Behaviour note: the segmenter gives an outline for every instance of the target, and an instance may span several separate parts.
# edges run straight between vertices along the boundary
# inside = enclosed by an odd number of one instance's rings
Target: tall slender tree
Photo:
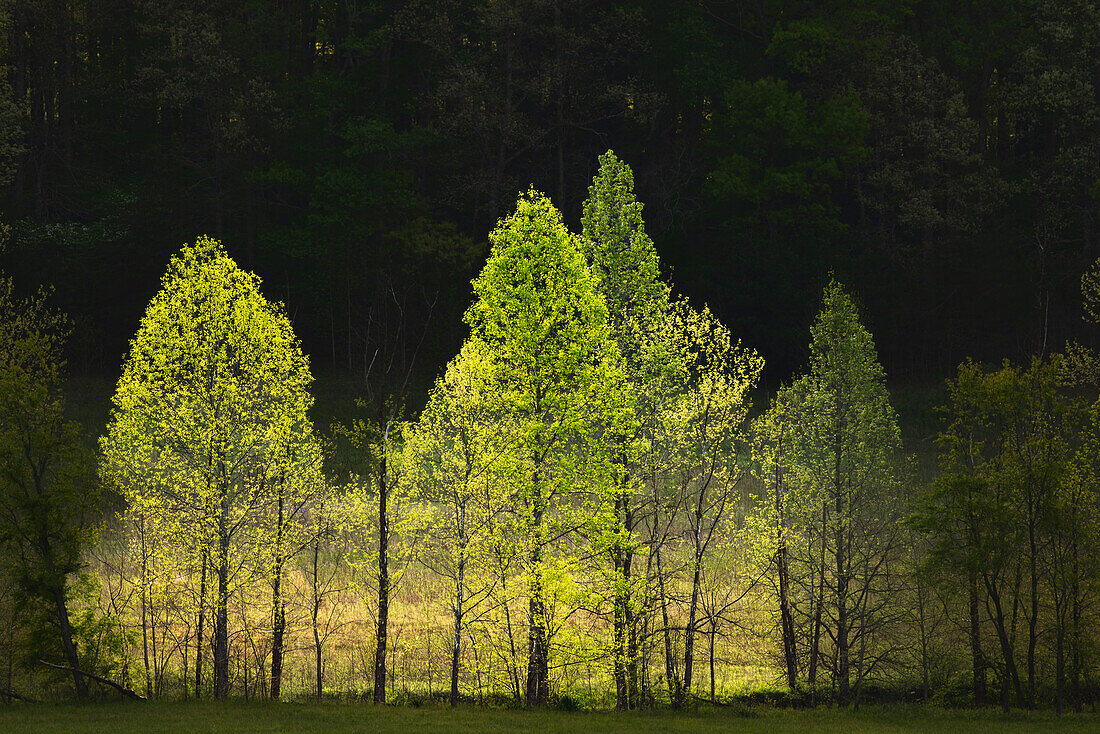
[[[515,213],[502,220],[490,236],[492,251],[483,271],[473,282],[475,301],[466,314],[474,338],[484,343],[494,356],[498,406],[516,421],[518,466],[517,510],[524,526],[524,567],[528,588],[528,658],[525,700],[528,706],[544,705],[550,697],[546,586],[548,554],[575,488],[596,483],[585,473],[592,469],[590,449],[599,429],[627,430],[634,418],[626,392],[619,354],[610,333],[606,306],[574,237],[565,229],[560,214],[544,196],[532,190],[519,198]]]
[[[821,515],[815,530],[820,554],[811,585],[816,591],[812,614],[808,684],[815,687],[817,668],[821,663],[823,631],[832,641],[837,701],[844,706],[852,701],[852,650],[865,650],[890,597],[889,559],[898,548],[900,432],[885,384],[885,373],[878,361],[871,334],[862,324],[853,300],[835,280],[825,288],[821,312],[812,328],[810,370],[790,386],[791,423],[790,450],[791,479],[819,505]],[[857,683],[862,681],[867,668],[865,655],[861,654],[856,665]]]
[[[750,396],[764,363],[754,350],[744,348],[707,307],[698,312],[683,300],[675,303],[669,317],[676,377],[668,382],[660,400],[654,437],[659,457],[653,480],[656,492],[653,524],[665,526],[651,537],[658,580],[665,646],[666,681],[672,706],[685,708],[693,694],[696,638],[704,626],[701,607],[704,579],[717,547],[725,543],[738,517],[728,511],[737,500],[740,469],[736,457],[746,437]],[[681,596],[687,599],[680,602],[683,624],[672,624],[670,605]],[[667,567],[678,556],[681,561],[680,569]]]
[[[637,659],[638,645],[636,622],[637,580],[632,574],[637,547],[635,494],[644,478],[644,467],[638,460],[638,444],[652,434],[656,390],[671,367],[668,333],[669,315],[669,288],[660,280],[658,256],[642,219],[642,204],[635,199],[633,173],[611,150],[599,157],[600,166],[583,207],[581,242],[599,289],[607,304],[611,334],[623,358],[625,371],[635,396],[638,432],[633,436],[625,437],[622,445],[612,448],[622,484],[613,494],[614,541],[608,550],[613,566],[613,651],[617,709],[630,709],[639,706]]]
[[[433,545],[422,554],[423,563],[448,581],[452,592],[450,601],[453,625],[450,676],[450,704],[457,707],[465,625],[493,591],[494,579],[485,569],[486,543],[491,543],[509,506],[511,483],[506,480],[516,434],[507,427],[508,417],[492,412],[489,397],[493,388],[491,357],[482,343],[469,340],[432,390],[428,404],[413,428],[406,433],[404,465],[415,498],[428,505]]]

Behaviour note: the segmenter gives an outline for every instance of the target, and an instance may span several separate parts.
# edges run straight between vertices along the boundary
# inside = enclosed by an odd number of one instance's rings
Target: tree
[[[770,530],[774,530],[769,542],[773,547],[784,666],[788,687],[792,692],[798,689],[798,653],[791,598],[790,562],[791,544],[797,542],[798,522],[805,517],[803,508],[798,505],[800,494],[791,484],[789,473],[791,457],[792,407],[788,403],[791,394],[789,390],[780,390],[768,411],[755,422],[753,428],[753,444],[754,474],[765,485],[765,500],[757,510]]]
[[[1070,609],[1068,591],[1080,578],[1051,576],[1051,550],[1063,552],[1067,565],[1073,567],[1072,543],[1083,544],[1082,525],[1074,513],[1073,494],[1084,500],[1088,494],[1066,482],[1072,456],[1068,443],[1072,416],[1070,403],[1059,393],[1061,365],[1034,358],[1026,370],[1007,363],[992,373],[969,361],[959,366],[957,378],[949,383],[948,424],[940,437],[943,472],[918,518],[930,538],[933,563],[981,585],[980,598],[971,591],[971,609],[976,608],[975,598],[983,599],[997,639],[1003,705],[1007,710],[1010,691],[1020,707],[1034,707],[1037,693],[1037,647],[1041,639],[1042,587],[1054,580],[1056,612],[1065,615]],[[971,642],[976,690],[980,684],[978,667],[983,659],[977,618],[972,616]],[[1017,618],[1022,614],[1027,626],[1023,677],[1018,664]],[[1065,616],[1054,634],[1064,642]],[[1063,670],[1058,670],[1058,696],[1062,696]],[[1064,661],[1060,650],[1055,664],[1061,668]]]
[[[473,336],[494,355],[495,408],[511,416],[518,438],[516,453],[517,512],[524,527],[524,569],[528,586],[528,665],[525,701],[531,707],[545,704],[549,697],[546,600],[544,590],[548,548],[566,523],[561,516],[568,510],[568,500],[575,489],[598,485],[602,478],[591,476],[604,468],[596,465],[599,453],[590,451],[600,428],[608,436],[628,431],[634,415],[625,389],[619,354],[608,328],[607,308],[575,239],[564,227],[560,214],[544,196],[532,190],[519,198],[515,213],[502,220],[490,235],[491,254],[481,274],[473,281],[475,301],[465,315]]]
[[[516,436],[507,426],[508,417],[491,413],[492,358],[482,343],[470,340],[451,363],[430,394],[428,404],[406,438],[404,466],[415,497],[428,505],[428,511],[435,516],[429,527],[434,541],[422,560],[434,572],[447,579],[452,587],[453,636],[450,676],[450,704],[457,707],[464,624],[493,591],[494,580],[485,572],[486,550],[503,515],[510,506],[510,484],[505,478]]]
[[[735,519],[730,510],[737,498],[736,484],[741,474],[735,456],[745,436],[750,397],[764,363],[753,350],[742,347],[707,307],[698,312],[682,299],[674,304],[669,314],[673,372],[662,388],[655,425],[654,504],[650,539],[657,580],[665,648],[666,680],[673,707],[684,708],[692,696],[696,636],[702,626],[700,616],[701,595],[709,564],[716,549],[728,541]],[[687,615],[682,625],[673,624],[670,607],[678,598]],[[677,550],[684,559],[682,569],[669,568],[670,556],[677,557]],[[686,604],[674,590],[684,589]],[[682,571],[687,579],[676,578],[676,570]],[[675,658],[682,650],[682,663]]]
[[[1095,551],[1100,531],[1095,515],[1085,508],[1096,508],[1100,501],[1096,479],[1100,474],[1100,399],[1090,406],[1068,479],[1057,496],[1060,543],[1056,545],[1062,556],[1055,562],[1062,589],[1057,640],[1057,707],[1061,712],[1065,692],[1064,647],[1069,646],[1069,692],[1076,710],[1082,710],[1081,681],[1085,663],[1084,646],[1085,613],[1095,592],[1094,580],[1100,575],[1100,558]],[[1067,344],[1062,363],[1063,378],[1071,385],[1087,385],[1094,389],[1100,386],[1100,355],[1093,349],[1076,341]],[[1100,259],[1089,267],[1080,279],[1084,322],[1094,326],[1100,322]]]
[[[87,698],[88,691],[68,606],[69,578],[83,567],[82,550],[90,538],[90,531],[99,507],[99,485],[95,480],[92,460],[76,423],[66,420],[60,387],[64,362],[62,350],[70,329],[68,319],[48,304],[46,291],[23,300],[15,296],[11,279],[0,277],[0,547],[16,561],[17,585],[24,595],[46,605],[49,620],[55,625],[61,650],[72,675],[77,698]]]
[[[589,189],[589,197],[583,204],[581,243],[600,292],[607,304],[611,335],[620,352],[630,389],[634,392],[638,431],[613,449],[612,461],[619,466],[622,485],[614,491],[614,530],[609,537],[614,541],[608,549],[614,567],[613,640],[617,707],[622,710],[638,707],[636,601],[632,568],[637,543],[634,495],[644,477],[638,458],[638,443],[652,435],[655,393],[664,375],[671,370],[668,330],[669,318],[668,286],[659,280],[658,255],[643,223],[642,204],[635,199],[633,175],[630,167],[609,151],[599,157],[600,168]]]
[[[314,542],[313,534],[322,532],[322,527],[308,517],[311,511],[323,509],[328,487],[321,471],[322,458],[319,444],[308,433],[303,436],[294,436],[286,448],[285,462],[270,480],[275,507],[265,523],[261,521],[258,530],[265,541],[262,546],[268,551],[260,557],[260,570],[269,577],[272,591],[272,632],[270,680],[270,697],[275,701],[280,699],[286,643],[286,592],[284,586],[284,569],[300,551]]]
[[[258,276],[240,270],[218,242],[202,236],[171,259],[159,293],[151,300],[135,337],[113,400],[114,408],[107,434],[101,441],[104,474],[118,485],[131,505],[147,501],[176,518],[180,532],[174,539],[181,551],[201,554],[203,573],[209,564],[218,582],[214,599],[214,697],[229,696],[229,606],[247,559],[255,557],[266,536],[256,528],[275,507],[286,479],[314,463],[312,428],[307,413],[311,404],[309,368],[281,306],[263,299]]]
[[[1062,712],[1067,694],[1075,710],[1079,713],[1084,705],[1082,683],[1086,677],[1089,649],[1087,638],[1087,621],[1090,609],[1097,609],[1097,580],[1100,576],[1100,523],[1096,510],[1100,505],[1097,478],[1100,474],[1100,405],[1095,403],[1087,409],[1087,421],[1066,482],[1062,483],[1054,500],[1054,525],[1052,593],[1055,599],[1056,645],[1056,708]]]
[[[825,288],[821,312],[811,330],[810,363],[808,373],[794,382],[776,402],[790,423],[788,477],[806,496],[803,503],[820,507],[820,519],[808,529],[817,559],[811,562],[810,586],[811,630],[808,684],[813,690],[820,661],[822,631],[826,631],[833,642],[838,703],[846,706],[851,700],[852,650],[859,650],[856,666],[857,686],[873,666],[867,656],[891,599],[891,559],[898,547],[900,433],[870,332],[862,325],[854,302],[835,280]]]

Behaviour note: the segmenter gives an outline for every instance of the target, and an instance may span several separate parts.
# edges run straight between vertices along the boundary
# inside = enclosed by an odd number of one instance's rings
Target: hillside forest
[[[365,698],[381,703],[628,709],[722,705],[743,699],[806,706],[902,701],[1080,712],[1100,704],[1100,263],[1092,226],[1100,195],[1100,10],[1090,1],[580,2],[565,0],[318,2],[311,0],[2,0],[0,28],[0,700]]]

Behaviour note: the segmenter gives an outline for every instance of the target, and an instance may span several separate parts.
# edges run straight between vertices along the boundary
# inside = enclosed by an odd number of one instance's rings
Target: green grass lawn
[[[369,704],[227,703],[123,703],[81,705],[37,705],[0,708],[0,732],[62,732],[106,734],[181,732],[348,733],[430,732],[483,734],[509,732],[536,734],[644,734],[648,732],[737,732],[746,734],[912,732],[951,734],[958,732],[1100,732],[1100,717],[1094,714],[1069,715],[1059,718],[1049,713],[1004,715],[996,711],[946,711],[929,708],[866,708],[857,712],[831,710],[797,711],[722,709],[679,714],[667,711],[635,714],[508,711],[466,708],[453,711],[443,708],[376,707]]]

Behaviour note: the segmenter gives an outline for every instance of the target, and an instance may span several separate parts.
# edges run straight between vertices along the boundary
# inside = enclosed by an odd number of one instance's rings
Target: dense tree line
[[[4,279],[0,340],[0,512],[0,608],[7,618],[5,697],[89,696],[104,686],[146,698],[368,694],[377,702],[435,697],[521,704],[678,708],[768,689],[791,703],[851,705],[882,698],[1063,710],[1097,705],[1100,571],[1096,454],[1098,357],[1086,344],[1069,343],[1064,354],[988,369],[968,359],[948,382],[935,472],[922,472],[906,453],[875,343],[851,291],[832,278],[825,286],[799,375],[752,410],[764,362],[710,310],[674,295],[646,228],[631,169],[611,151],[600,156],[577,233],[545,195],[531,188],[489,234],[490,250],[464,318],[469,334],[433,385],[423,410],[402,418],[394,388],[326,441],[312,429],[311,369],[283,306],[263,297],[259,277],[239,267],[218,241],[204,236],[173,257],[130,345],[95,468],[78,428],[61,414],[62,344],[71,327],[42,294],[21,299]],[[1096,322],[1099,263],[1081,281],[1087,318]],[[378,349],[392,379],[404,379],[409,361]]]
[[[76,322],[71,349],[78,370],[113,370],[152,286],[168,255],[200,231],[223,239],[243,266],[260,273],[287,309],[316,365],[363,373],[394,333],[417,340],[431,322],[415,372],[418,394],[463,339],[458,318],[470,302],[466,283],[480,269],[484,237],[527,185],[548,192],[575,228],[597,155],[612,146],[633,163],[659,251],[685,292],[694,294],[767,356],[774,387],[807,357],[803,338],[830,270],[859,293],[893,374],[945,374],[963,358],[996,359],[1056,349],[1076,323],[1075,278],[1095,256],[1098,13],[1086,0],[987,0],[964,3],[918,0],[716,2],[520,0],[490,4],[449,0],[361,3],[102,0],[5,0],[0,16],[4,78],[0,83],[0,157],[4,162],[4,212],[14,229],[7,267],[22,283],[51,282]]]

